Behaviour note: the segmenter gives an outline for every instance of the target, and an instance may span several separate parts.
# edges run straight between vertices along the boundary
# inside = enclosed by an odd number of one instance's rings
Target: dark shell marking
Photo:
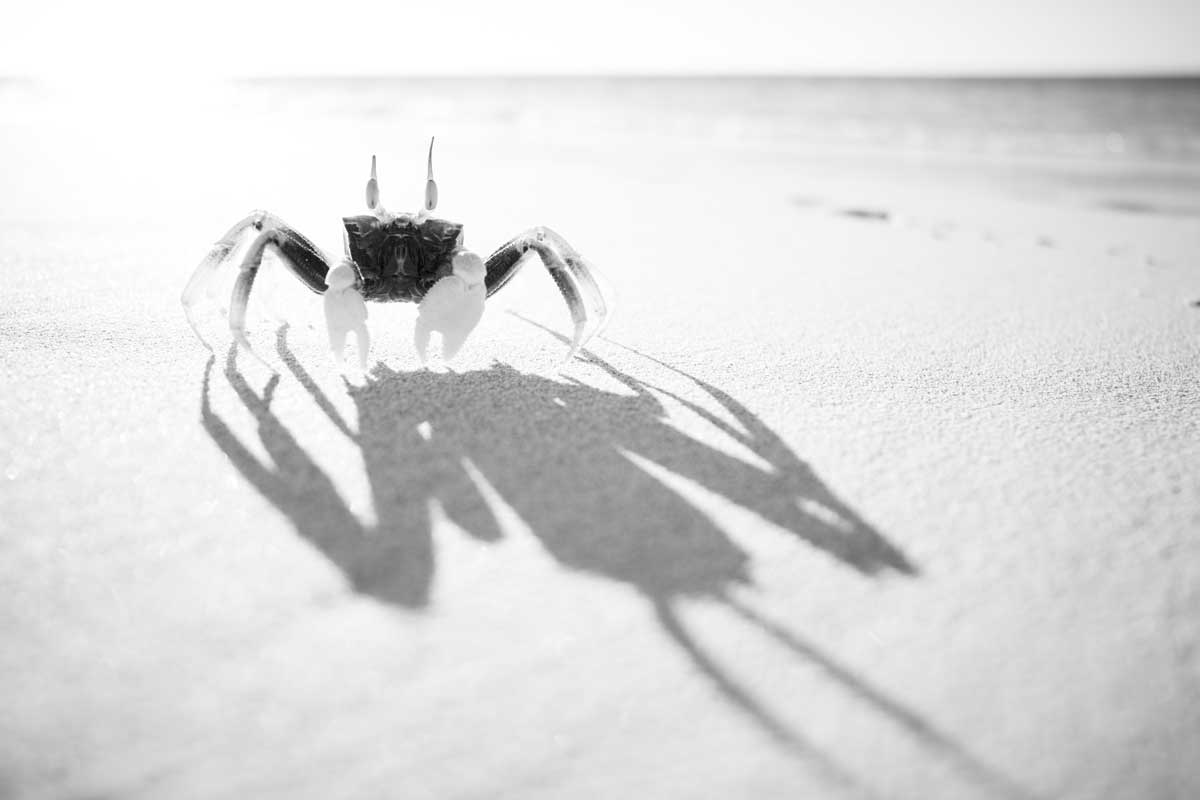
[[[374,301],[419,302],[436,281],[450,274],[451,256],[461,240],[463,225],[443,220],[430,218],[418,223],[409,215],[402,215],[386,223],[371,214],[343,218],[347,251],[358,270],[361,282],[360,290],[365,299]]]

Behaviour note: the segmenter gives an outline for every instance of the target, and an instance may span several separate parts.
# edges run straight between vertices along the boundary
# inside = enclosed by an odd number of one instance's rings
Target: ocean
[[[214,83],[127,85],[85,81],[48,84],[13,79],[0,83],[0,133],[8,155],[0,159],[0,214],[27,214],[67,202],[104,214],[118,201],[190,186],[194,194],[219,175],[228,185],[254,188],[253,174],[291,174],[300,193],[304,171],[320,174],[323,168],[360,171],[369,152],[383,152],[416,174],[430,135],[465,163],[486,159],[518,164],[601,165],[604,170],[637,170],[651,179],[748,163],[824,176],[855,175],[935,182],[973,182],[977,187],[1042,195],[1051,186],[1072,200],[1129,211],[1195,214],[1200,202],[1200,78],[1076,79],[885,79],[777,77],[565,78],[287,78]]]
[[[948,154],[978,157],[1100,159],[1197,165],[1200,161],[1200,78],[1090,79],[884,79],[771,77],[725,78],[598,78],[270,79],[237,82],[242,102],[311,113],[387,119],[399,125],[419,120],[432,126],[466,124],[488,128],[495,134],[539,138],[646,141],[665,138],[703,146],[787,149],[881,150],[899,155]]]

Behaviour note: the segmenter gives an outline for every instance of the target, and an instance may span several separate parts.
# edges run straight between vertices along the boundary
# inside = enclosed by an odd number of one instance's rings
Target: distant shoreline
[[[533,73],[393,74],[307,74],[273,75],[177,76],[182,80],[199,80],[238,84],[333,83],[351,82],[364,84],[377,83],[556,81],[571,82],[655,82],[668,83],[691,82],[794,82],[833,83],[839,82],[918,83],[977,83],[981,84],[1070,83],[1125,83],[1200,82],[1200,65],[1191,70],[1117,73],[1101,72],[992,73],[950,72],[944,74],[922,73],[774,73],[770,72],[720,73],[566,73],[544,74]],[[18,75],[0,75],[0,84],[34,84],[63,81],[65,76]],[[137,82],[141,76],[119,74],[111,77]],[[154,81],[161,82],[164,76],[154,76]]]
[[[1200,66],[1194,70],[1183,72],[1145,72],[1121,74],[1103,73],[1075,73],[985,74],[955,73],[946,74],[902,73],[888,75],[872,73],[689,73],[578,73],[542,74],[531,73],[435,74],[420,75],[406,74],[352,75],[321,74],[301,75],[257,75],[231,76],[222,80],[238,83],[337,82],[402,82],[465,81],[476,82],[485,81],[684,82],[744,81],[925,83],[932,82],[990,83],[1160,82],[1165,81],[1200,82]]]

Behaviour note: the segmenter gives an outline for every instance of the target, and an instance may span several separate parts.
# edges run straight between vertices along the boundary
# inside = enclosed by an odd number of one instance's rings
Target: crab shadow
[[[504,535],[485,495],[490,487],[512,508],[560,565],[627,583],[663,610],[685,596],[724,597],[731,586],[749,582],[747,554],[709,517],[637,462],[650,462],[731,501],[864,574],[918,572],[905,556],[830,490],[759,418],[723,391],[692,376],[684,376],[728,413],[725,419],[693,401],[636,378],[587,352],[580,357],[628,389],[627,394],[598,389],[570,377],[560,380],[522,373],[503,363],[474,372],[397,371],[378,363],[364,385],[344,384],[358,411],[354,428],[289,349],[285,325],[277,332],[276,349],[283,363],[330,421],[361,450],[377,521],[367,526],[346,506],[330,478],[271,409],[280,376],[274,375],[259,394],[238,368],[233,347],[226,357],[224,375],[256,422],[259,441],[271,460],[264,464],[211,408],[210,393],[214,359],[206,365],[200,413],[205,429],[250,483],[290,519],[299,532],[343,570],[357,591],[398,606],[417,610],[428,605],[435,572],[430,500],[469,535],[487,543]],[[673,398],[758,457],[761,467],[692,438],[670,423],[660,395]]]
[[[813,747],[729,675],[689,629],[678,610],[682,599],[707,598],[724,604],[744,620],[977,779],[1009,797],[1027,797],[921,719],[808,642],[739,601],[733,588],[750,582],[749,557],[725,529],[644,467],[646,462],[702,486],[866,576],[887,572],[914,577],[918,571],[899,549],[832,492],[772,429],[722,389],[659,362],[708,397],[705,406],[621,371],[589,352],[581,357],[629,391],[605,391],[574,379],[554,380],[495,363],[490,369],[465,373],[405,372],[377,364],[364,386],[345,385],[358,413],[353,427],[288,348],[286,325],[278,331],[276,349],[285,366],[332,423],[361,450],[377,520],[368,527],[344,504],[333,483],[271,409],[278,375],[258,394],[238,369],[232,347],[223,372],[257,425],[257,434],[272,463],[263,463],[212,409],[209,394],[215,359],[206,366],[201,399],[202,425],[247,481],[289,518],[296,530],[342,570],[357,591],[402,608],[419,611],[429,605],[436,568],[432,535],[431,500],[464,532],[485,543],[505,535],[487,497],[494,491],[519,517],[561,567],[625,583],[647,599],[662,630],[730,702],[776,742],[814,762],[835,782],[853,788],[855,779]],[[662,397],[671,397],[755,455],[761,467],[692,438],[670,423]]]

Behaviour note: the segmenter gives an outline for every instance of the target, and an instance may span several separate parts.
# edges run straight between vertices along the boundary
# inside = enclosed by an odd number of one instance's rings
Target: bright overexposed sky
[[[652,73],[1036,73],[1200,71],[1200,0],[737,0],[717,2],[698,0],[589,0],[472,0],[302,3],[298,0],[205,0],[198,2],[40,0],[6,3],[0,14],[0,74],[67,79],[121,74],[142,76],[500,74]]]

